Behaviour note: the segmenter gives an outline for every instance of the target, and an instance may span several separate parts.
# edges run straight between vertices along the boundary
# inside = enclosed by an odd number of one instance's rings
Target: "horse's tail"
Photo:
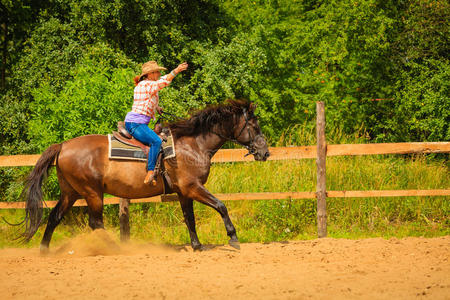
[[[22,235],[24,242],[28,242],[33,237],[40,225],[43,213],[42,196],[43,196],[42,189],[42,184],[48,175],[48,171],[56,157],[58,156],[62,148],[62,144],[54,144],[44,151],[30,174],[26,179],[25,186],[20,196],[20,198],[26,202],[25,231]]]

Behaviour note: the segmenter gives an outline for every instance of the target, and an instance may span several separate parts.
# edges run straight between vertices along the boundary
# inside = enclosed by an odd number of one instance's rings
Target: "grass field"
[[[391,197],[387,198],[328,198],[328,231],[330,237],[356,238],[371,237],[437,236],[450,234],[450,197]],[[424,156],[409,156],[380,155],[376,156],[346,157],[331,157],[327,159],[327,190],[375,190],[398,189],[450,189],[448,160],[431,160]],[[242,242],[262,242],[316,238],[316,207],[314,199],[299,200],[237,201],[226,202],[231,218],[237,229],[238,236]],[[212,167],[207,188],[214,193],[310,191],[315,191],[315,159],[299,160],[216,164]],[[184,244],[189,242],[189,236],[178,203],[150,203],[146,204],[132,204],[130,208],[132,238],[140,240],[176,244]],[[223,223],[218,213],[200,203],[195,203],[195,209],[198,234],[202,243],[225,243],[227,238]],[[55,232],[53,241],[57,243],[78,233],[90,230],[87,226],[86,208],[74,208]],[[0,220],[0,247],[18,246],[17,242],[10,241],[17,230]],[[118,234],[118,205],[105,206],[105,221],[107,229]],[[16,222],[23,218],[24,210],[1,210],[0,215],[10,221]],[[40,242],[43,226],[34,239],[28,246],[35,246]]]

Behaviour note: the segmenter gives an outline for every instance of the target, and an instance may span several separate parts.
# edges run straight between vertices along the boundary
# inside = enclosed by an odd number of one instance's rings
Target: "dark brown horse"
[[[60,200],[50,213],[47,226],[41,244],[41,252],[47,252],[54,229],[60,222],[65,214],[73,205],[77,199],[85,198],[88,206],[89,226],[93,229],[103,228],[103,194],[107,193],[124,198],[142,198],[158,195],[164,192],[163,178],[159,175],[156,186],[144,185],[146,170],[144,162],[111,160],[108,157],[108,137],[103,135],[90,135],[79,137],[51,146],[45,150],[27,180],[22,196],[26,201],[26,229],[24,235],[26,241],[30,240],[37,231],[42,219],[42,183],[55,159],[61,194]],[[172,190],[178,194],[185,221],[190,234],[191,244],[194,250],[202,249],[197,236],[193,208],[193,199],[216,209],[223,219],[230,245],[239,248],[236,232],[224,204],[210,193],[204,186],[209,175],[212,155],[229,139],[246,147],[256,160],[266,160],[269,155],[268,148],[254,113],[254,105],[244,101],[233,100],[221,105],[209,107],[196,113],[189,119],[168,124],[175,140],[176,157],[163,161],[172,182]]]

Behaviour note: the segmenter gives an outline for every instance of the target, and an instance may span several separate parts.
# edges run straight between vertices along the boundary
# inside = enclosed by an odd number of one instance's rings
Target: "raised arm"
[[[177,74],[181,72],[186,70],[188,68],[188,64],[185,62],[179,65],[167,75],[166,80],[171,81],[174,79]]]
[[[179,65],[167,75],[163,76],[157,81],[156,82],[156,90],[158,91],[167,86],[168,86],[178,73],[179,73],[186,70],[188,68],[188,64],[185,62]]]

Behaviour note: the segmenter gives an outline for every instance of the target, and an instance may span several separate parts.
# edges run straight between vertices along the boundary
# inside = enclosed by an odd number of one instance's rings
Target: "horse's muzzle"
[[[255,138],[254,147],[254,157],[256,161],[266,161],[267,159],[270,155],[266,141],[263,135],[260,135]]]
[[[257,161],[266,161],[270,155],[270,152],[266,149],[260,149],[262,150],[257,150],[255,154],[254,155],[254,159]]]

